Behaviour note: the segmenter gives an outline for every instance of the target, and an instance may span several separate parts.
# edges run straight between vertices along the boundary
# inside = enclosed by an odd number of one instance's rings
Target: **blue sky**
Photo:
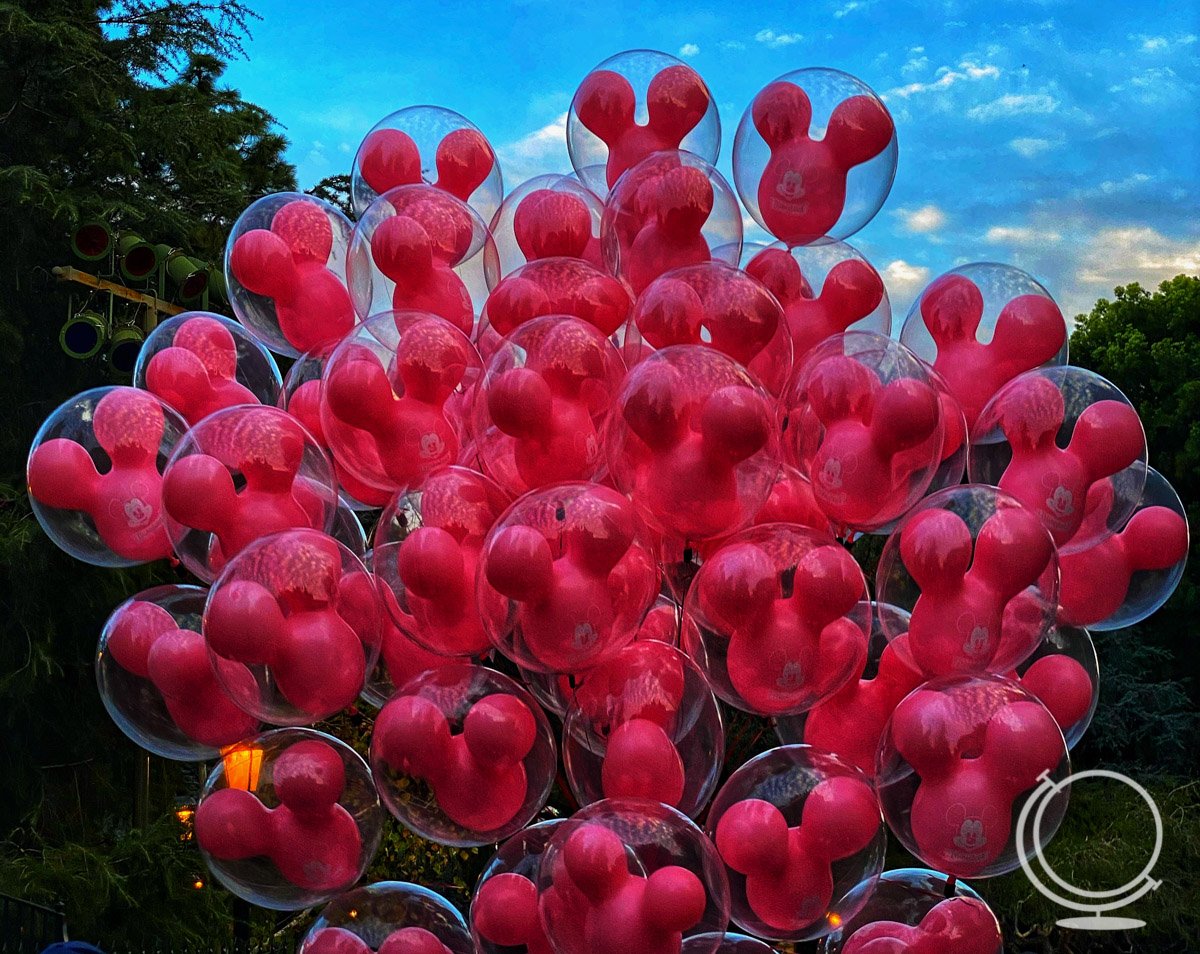
[[[1034,273],[1072,316],[1124,281],[1156,282],[1183,271],[1200,273],[1200,6],[1187,2],[898,2],[894,0],[811,0],[807,3],[600,3],[529,0],[490,4],[290,0],[256,0],[260,15],[245,61],[231,65],[227,80],[276,115],[291,141],[290,155],[306,188],[327,174],[348,171],[359,140],[376,121],[403,106],[434,102],[468,115],[489,137],[501,156],[506,188],[540,172],[569,171],[564,135],[565,112],[578,81],[599,61],[628,48],[652,48],[683,56],[704,76],[719,105],[723,136],[720,166],[728,174],[733,134],[743,110],[758,89],[780,74],[806,66],[832,66],[857,75],[883,95],[896,120],[900,161],[892,193],[880,214],[851,240],[886,277],[898,321],[924,283],[957,264],[983,260],[1008,261]]]

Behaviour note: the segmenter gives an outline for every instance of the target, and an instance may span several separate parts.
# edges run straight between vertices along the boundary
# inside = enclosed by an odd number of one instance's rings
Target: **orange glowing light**
[[[201,890],[205,887],[205,883],[201,879],[196,879],[193,883],[192,887],[197,890]]]
[[[830,913],[827,917],[827,921],[832,927],[837,928],[842,924],[842,917],[836,913]]]
[[[253,792],[257,787],[263,759],[263,748],[248,744],[238,744],[222,750],[222,760],[227,787]]]

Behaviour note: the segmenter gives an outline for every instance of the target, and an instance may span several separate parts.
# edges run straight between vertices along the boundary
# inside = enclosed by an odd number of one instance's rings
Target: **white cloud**
[[[946,222],[946,215],[942,209],[931,203],[914,209],[904,208],[897,209],[894,214],[900,219],[902,227],[908,232],[925,234],[938,231]]]
[[[865,0],[850,0],[834,11],[833,16],[840,19],[854,12],[863,8],[867,5]]]
[[[1009,141],[1008,145],[1015,152],[1027,159],[1032,159],[1044,153],[1061,147],[1065,142],[1061,139],[1052,139],[1029,137],[1018,137]]]
[[[1159,36],[1142,38],[1141,49],[1144,52],[1153,52],[1165,49],[1168,45],[1166,38]]]
[[[928,67],[929,59],[924,53],[925,48],[921,45],[910,49],[910,57],[901,68],[902,75],[913,75],[922,72]]]
[[[679,48],[679,56],[686,58],[694,57],[700,53],[700,47],[694,43],[685,43]]]
[[[993,226],[986,231],[984,238],[987,243],[1023,246],[1057,243],[1063,238],[1060,232],[1049,230],[1043,230],[1025,226]]]
[[[736,51],[743,50],[747,47],[744,42],[737,40],[724,40],[719,43],[720,48],[724,50]]]
[[[968,80],[972,81],[999,77],[1001,72],[999,68],[990,64],[982,65],[969,61],[962,61],[957,70],[946,67],[939,68],[933,82],[915,82],[889,90],[884,96],[885,100],[890,96],[905,98],[920,94],[944,90],[961,81]]]
[[[1099,187],[1100,192],[1106,195],[1112,195],[1130,191],[1136,187],[1152,180],[1152,175],[1139,172],[1130,175],[1121,180],[1104,180]]]
[[[1046,93],[1033,93],[1031,94],[1006,94],[991,102],[973,107],[966,112],[967,117],[975,120],[984,122],[1015,115],[1028,114],[1046,115],[1055,112],[1059,106],[1058,100]]]
[[[1117,286],[1136,281],[1149,288],[1180,273],[1195,273],[1200,271],[1200,238],[1173,239],[1148,226],[1125,226],[1099,229],[1083,252],[1075,278],[1084,286],[1100,286],[1092,289],[1093,296]]]
[[[906,312],[909,306],[929,281],[931,272],[928,267],[911,264],[904,260],[898,259],[889,263],[881,272],[894,309],[898,312]]]
[[[771,29],[762,29],[755,34],[754,38],[757,42],[762,43],[771,48],[778,48],[795,44],[803,40],[803,35],[799,33],[778,33]]]
[[[499,146],[497,150],[506,179],[516,185],[540,174],[563,171],[570,168],[566,148],[566,115],[565,111],[553,121],[513,142]]]

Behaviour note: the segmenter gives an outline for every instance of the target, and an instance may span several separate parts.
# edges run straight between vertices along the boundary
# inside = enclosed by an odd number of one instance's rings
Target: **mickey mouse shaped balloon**
[[[574,175],[545,174],[533,177],[509,192],[489,225],[494,242],[486,249],[490,259],[485,263],[489,288],[494,288],[499,281],[517,268],[531,261],[554,257],[564,257],[584,260],[598,267],[603,267],[599,236],[603,207],[603,201]]]
[[[356,888],[340,895],[325,906],[301,943],[297,954],[475,954],[471,937],[461,914],[442,896],[420,885],[396,881],[384,881]]]
[[[326,901],[355,884],[370,863],[381,839],[383,816],[368,766],[353,749],[331,736],[308,729],[278,729],[227,749],[207,781],[194,817],[195,837],[208,868],[229,891],[259,907],[293,912]]]
[[[951,676],[925,684],[903,700],[893,714],[880,744],[875,781],[887,823],[906,849],[933,868],[958,877],[988,877],[1013,871],[1020,863],[1012,821],[1043,778],[1059,782],[1070,773],[1069,759],[1061,730],[1045,706],[1016,683],[998,676]],[[1066,791],[1060,788],[1039,805],[1041,848],[1054,836],[1066,810]]]
[[[1113,511],[1122,507],[1121,476],[1098,482],[1089,489],[1085,505],[1085,516],[1075,537],[1099,541],[1079,549],[1072,538],[1063,549],[1068,551],[1061,561],[1062,580],[1059,617],[1065,623],[1101,631],[1120,629],[1141,622],[1165,603],[1181,581],[1189,547],[1189,531],[1186,511],[1176,492],[1159,472],[1147,466],[1144,490],[1132,516],[1121,526],[1113,523]]]
[[[567,118],[567,144],[573,168],[587,187],[604,198],[623,173],[656,151],[685,149],[714,164],[719,152],[721,134],[715,101],[699,73],[678,59],[658,51],[634,50],[620,53],[602,62],[586,76],[575,93]]]
[[[1028,371],[1006,384],[983,409],[972,433],[967,467],[972,481],[998,486],[1038,515],[1062,553],[1083,549],[1110,535],[1128,520],[1142,495],[1146,477],[1146,437],[1136,410],[1115,386],[1097,374],[1081,368],[1068,366]],[[1110,479],[1114,494],[1107,520],[1090,522],[1088,535],[1079,534],[1085,518],[1087,497],[1094,485]]]
[[[942,459],[945,425],[939,391],[921,362],[899,343],[868,332],[852,332],[830,338],[813,351],[796,373],[785,394],[781,410],[785,453],[790,461],[811,478],[816,501],[841,533],[879,529],[909,510],[924,495]]]
[[[724,262],[711,261],[673,270],[657,278],[638,297],[631,319],[643,341],[657,350],[674,345],[704,344],[731,357],[757,377],[772,394],[781,394],[792,367],[792,351],[786,322],[780,305],[765,287],[746,273]]]
[[[339,345],[326,365],[320,396],[320,419],[336,461],[350,474],[372,486],[400,493],[419,484],[433,470],[456,463],[467,433],[470,392],[480,376],[480,357],[465,336],[444,319],[418,312],[387,313],[369,319]]]
[[[37,430],[27,463],[27,486],[33,513],[49,538],[74,558],[99,566],[130,566],[168,557],[172,549],[163,523],[161,473],[173,448],[187,429],[186,421],[154,394],[130,387],[105,387],[83,392],[59,406]]]
[[[743,204],[758,224],[788,246],[809,244],[824,238],[843,239],[862,228],[878,211],[889,192],[895,174],[897,151],[893,119],[879,97],[861,80],[835,69],[811,68],[788,73],[771,82],[756,95],[741,119],[735,138],[733,156],[734,179]]]
[[[338,498],[331,460],[299,421],[275,407],[244,405],[218,411],[191,428],[176,447],[163,475],[163,498],[167,531],[177,556],[192,573],[210,583],[230,559],[254,541],[273,533],[299,527],[329,531],[333,526]]]
[[[632,498],[634,505],[654,530],[690,545],[730,533],[748,525],[769,495],[778,466],[773,425],[774,402],[753,376],[730,358],[706,346],[686,345],[659,350],[630,370],[609,419],[604,440],[613,483]]]
[[[745,271],[763,284],[782,306],[788,331],[792,341],[794,366],[800,366],[816,346],[830,336],[852,330],[873,332],[887,337],[891,328],[891,306],[883,281],[873,266],[856,249],[844,242],[831,241],[820,245],[787,247],[779,242],[755,253],[745,265]]]
[[[741,251],[742,225],[736,198],[725,180],[712,164],[686,151],[655,152],[624,173],[606,201],[601,227],[602,250],[608,269],[628,281],[635,294],[640,294],[654,279],[671,270],[716,259],[736,266]]]
[[[552,819],[531,825],[517,833],[503,843],[485,867],[472,896],[469,920],[479,954],[554,954],[538,915],[537,875],[541,856],[550,838],[566,819]]]
[[[161,757],[189,761],[207,761],[216,758],[219,750],[260,731],[258,721],[238,708],[221,687],[211,666],[199,625],[207,590],[197,586],[170,584],[140,592],[120,605],[108,619],[101,634],[96,656],[96,675],[102,701],[117,726],[139,746]],[[223,680],[242,687],[243,693],[253,691],[253,676],[245,666],[222,660]]]
[[[545,714],[519,685],[494,670],[464,664],[429,672],[408,682],[379,712],[371,739],[371,760],[384,804],[404,825],[422,837],[447,845],[474,846],[495,843],[526,826],[546,802],[557,769],[556,748]]]
[[[428,105],[417,105],[404,108],[380,120],[368,133],[358,148],[351,171],[350,191],[355,215],[361,218],[372,203],[381,195],[397,187],[425,182],[438,188],[475,209],[485,222],[490,221],[500,204],[503,193],[501,169],[493,148],[480,130],[463,116],[446,108]]]
[[[939,372],[966,413],[968,426],[973,428],[985,404],[1003,385],[1019,374],[1046,364],[1065,365],[1067,357],[1067,327],[1062,313],[1045,288],[1025,272],[1012,266],[993,263],[976,263],[958,267],[934,280],[913,304],[901,330],[900,340]]]
[[[714,800],[706,825],[730,874],[732,902],[731,918],[742,928],[760,937],[792,941],[811,940],[825,935],[858,911],[867,899],[851,889],[877,876],[882,869],[886,839],[881,812],[869,779],[858,770],[815,748],[798,745],[776,748],[755,757],[733,773]]]
[[[422,648],[444,656],[479,657],[491,649],[476,602],[476,575],[485,538],[511,500],[490,479],[465,467],[453,466],[434,471],[413,490],[398,497],[384,511],[375,529],[374,571],[395,596],[395,604],[389,604],[393,623]]]
[[[1068,750],[1072,750],[1091,724],[1099,700],[1099,665],[1095,646],[1088,631],[1059,623],[1052,628],[1034,654],[1012,673],[1007,674],[1044,704],[1062,730]]]
[[[707,676],[716,694],[734,707],[756,714],[773,716],[795,714],[814,707],[863,671],[870,625],[865,581],[855,560],[830,537],[797,525],[770,524],[737,533],[703,563],[688,593],[684,611],[694,626],[684,626],[683,646]]]
[[[605,470],[606,462],[600,436],[625,373],[625,366],[615,347],[599,330],[580,320],[562,316],[546,316],[520,326],[499,343],[489,358],[481,386],[477,391],[472,421],[476,447],[484,468],[507,491],[516,495],[551,483],[573,480],[593,480]]]
[[[908,622],[893,618],[885,620],[889,640],[907,633],[905,652],[927,678],[964,673],[1006,672],[1032,654],[1054,622],[1058,598],[1058,555],[1053,540],[1035,513],[995,487],[965,484],[932,494],[901,522],[884,547],[877,571],[876,592],[882,600],[911,612]]]
[[[299,529],[280,532],[251,544],[230,561],[210,591],[204,614],[203,634],[225,690],[239,707],[268,723],[279,725],[307,725],[329,717],[354,702],[379,654],[380,606],[374,584],[362,562],[344,545],[319,531]],[[248,688],[222,679],[221,659],[249,666],[256,682]]]
[[[133,376],[135,385],[150,391],[180,412],[191,426],[217,410],[240,404],[275,405],[282,383],[280,372],[270,352],[241,325],[221,316],[204,312],[184,312],[158,325],[145,340],[139,353]]]
[[[718,853],[704,833],[682,814],[662,804],[640,799],[605,799],[581,810],[553,832],[538,868],[539,914],[552,948],[559,954],[608,954],[615,951],[637,951],[652,954],[680,954],[683,939],[710,935],[696,950],[703,954],[714,954],[729,916],[729,885]]]
[[[568,483],[541,488],[517,500],[497,522],[487,537],[480,560],[476,592],[485,630],[497,649],[523,668],[542,672],[580,673],[610,656],[631,640],[658,593],[658,568],[632,504],[625,496],[598,484]]]
[[[250,205],[233,225],[226,248],[225,269],[231,304],[239,321],[271,350],[292,357],[307,351],[331,347],[354,326],[356,319],[347,284],[347,253],[353,226],[338,208],[307,194],[280,193],[263,197]]]
[[[585,672],[566,712],[563,730],[563,755],[567,779],[578,803],[584,805],[605,798],[625,797],[646,798],[667,804],[693,817],[703,809],[716,786],[724,758],[724,733],[715,698],[699,668],[675,647],[655,639],[633,641],[612,658]]]
[[[396,187],[380,196],[361,216],[351,236],[346,275],[356,311],[364,319],[389,310],[426,312],[442,317],[468,337],[473,333],[476,312],[488,293],[484,275],[485,247],[492,241],[485,223],[473,209],[452,195],[432,186],[419,184]]]

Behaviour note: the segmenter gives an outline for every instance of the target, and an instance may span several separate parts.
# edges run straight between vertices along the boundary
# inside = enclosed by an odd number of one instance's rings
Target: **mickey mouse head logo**
[[[840,489],[842,486],[842,463],[840,459],[836,458],[829,458],[822,469],[820,475],[822,483],[832,489]]]
[[[969,852],[973,852],[987,845],[987,839],[984,832],[984,825],[982,820],[977,818],[964,818],[960,825],[958,834],[954,837],[953,842],[957,847]]]
[[[950,842],[962,853],[961,860],[970,860],[983,854],[989,843],[987,822],[991,813],[987,808],[975,814],[969,814],[967,809],[963,804],[959,803],[952,806],[947,815],[947,821],[955,833]]]
[[[124,514],[130,529],[137,529],[146,525],[152,517],[153,509],[149,504],[136,497],[127,501],[124,506]]]
[[[589,621],[584,621],[577,624],[574,631],[573,637],[575,648],[582,650],[588,649],[596,643],[599,635],[595,626]]]
[[[1069,518],[1074,512],[1073,493],[1064,486],[1059,484],[1045,501],[1046,506],[1052,513],[1061,518]]]
[[[427,433],[421,438],[420,445],[420,452],[423,459],[429,459],[438,457],[445,451],[445,444],[441,437],[435,433]]]
[[[802,669],[798,661],[793,660],[789,660],[783,667],[780,675],[777,681],[777,685],[780,689],[789,690],[794,690],[802,684],[803,678]]]
[[[959,622],[959,632],[966,635],[962,645],[962,650],[967,656],[990,658],[991,641],[991,632],[986,623],[981,623],[972,614],[966,614]]]
[[[801,198],[805,194],[803,173],[795,170],[789,170],[783,174],[776,190],[777,194],[786,200],[793,201]],[[796,210],[802,213],[803,208]]]

